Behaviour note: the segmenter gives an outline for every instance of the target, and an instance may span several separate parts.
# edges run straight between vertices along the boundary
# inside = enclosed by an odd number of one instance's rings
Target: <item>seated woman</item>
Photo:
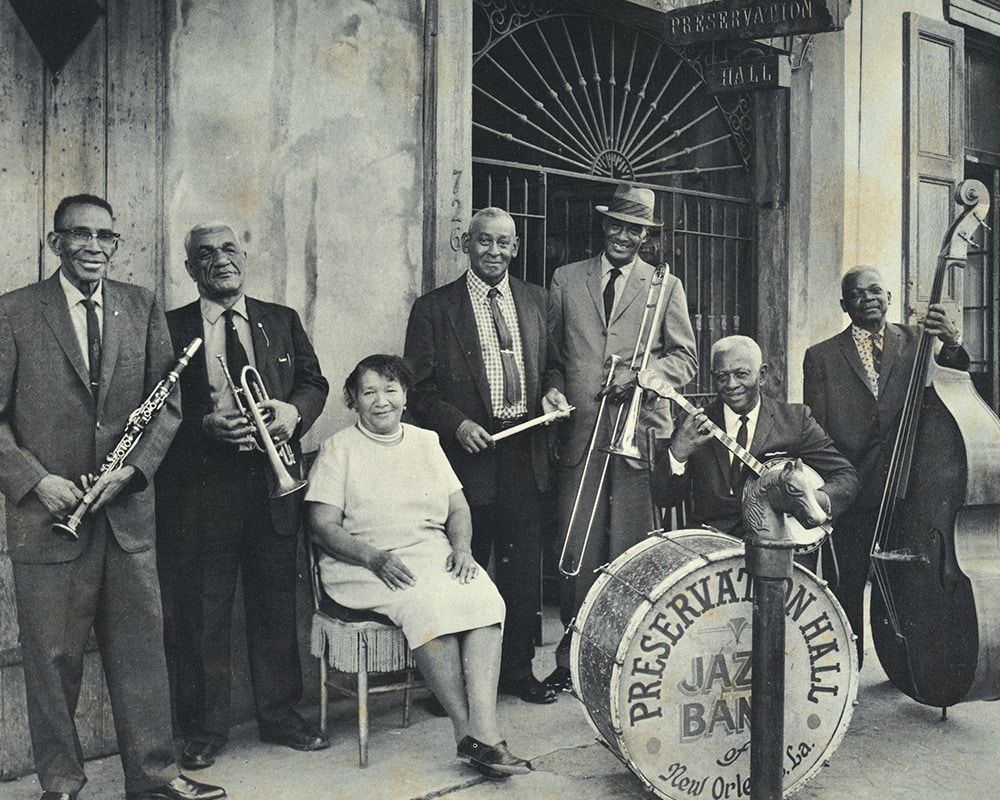
[[[511,755],[500,733],[495,708],[505,604],[491,580],[471,556],[471,514],[459,482],[440,447],[435,433],[400,422],[412,376],[405,362],[398,356],[372,355],[360,361],[344,383],[344,400],[359,416],[358,422],[325,440],[310,475],[307,512],[313,535],[321,549],[320,574],[325,590],[334,601],[351,608],[372,610],[385,615],[402,628],[420,671],[452,720],[459,756],[492,780],[530,771],[530,762]]]

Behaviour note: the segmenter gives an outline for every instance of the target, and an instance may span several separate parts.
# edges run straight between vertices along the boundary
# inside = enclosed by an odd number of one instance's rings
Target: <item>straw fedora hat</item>
[[[662,223],[653,219],[653,212],[655,204],[655,193],[649,189],[634,187],[629,184],[619,184],[609,205],[596,205],[595,210],[604,215],[627,223],[644,226],[659,227]]]

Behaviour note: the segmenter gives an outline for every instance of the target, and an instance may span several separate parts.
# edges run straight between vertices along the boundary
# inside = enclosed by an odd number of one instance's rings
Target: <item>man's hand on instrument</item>
[[[943,345],[950,347],[956,347],[960,341],[959,329],[950,318],[944,305],[940,304],[931,304],[925,316],[918,322],[927,333],[940,339]]]
[[[687,416],[676,429],[670,447],[670,452],[677,461],[686,462],[694,451],[713,438],[709,420],[700,407],[696,414]]]
[[[407,588],[415,584],[415,577],[399,557],[388,551],[376,550],[368,561],[367,567],[378,576],[386,586],[392,590]]]
[[[95,511],[114,500],[137,473],[137,469],[132,465],[127,464],[102,474],[87,492],[91,497],[90,510]]]
[[[34,493],[52,515],[56,517],[63,516],[74,508],[82,498],[84,492],[72,482],[58,475],[50,474],[40,480],[33,488]]]
[[[563,393],[554,387],[548,390],[543,396],[541,400],[542,411],[545,414],[558,411],[559,413],[555,419],[561,419],[568,418],[571,412],[569,403]]]
[[[485,429],[470,419],[466,419],[461,423],[456,431],[456,438],[462,447],[469,453],[476,453],[481,452],[493,446],[493,438]]]
[[[446,571],[454,574],[455,577],[463,583],[468,583],[474,578],[478,571],[479,567],[471,552],[459,550],[453,550],[448,556],[446,560]]]
[[[235,445],[246,445],[255,443],[254,430],[245,416],[235,410],[222,410],[213,412],[204,416],[202,422],[203,431],[209,436]]]
[[[271,398],[260,404],[260,408],[269,413],[273,417],[268,423],[266,428],[274,443],[279,445],[285,443],[292,437],[300,417],[298,409],[293,404]],[[269,414],[265,414],[265,420]]]

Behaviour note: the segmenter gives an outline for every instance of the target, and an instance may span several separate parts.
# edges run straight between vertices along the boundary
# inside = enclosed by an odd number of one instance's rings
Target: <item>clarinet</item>
[[[180,374],[200,347],[203,339],[196,337],[185,349],[177,362],[164,379],[160,381],[143,403],[129,415],[123,435],[112,451],[107,454],[100,468],[98,482],[102,476],[122,466],[126,457],[134,448],[153,419],[163,406],[179,379]],[[71,541],[78,541],[78,527],[93,500],[93,485],[84,495],[71,515],[63,521],[54,523],[52,527],[54,532]]]

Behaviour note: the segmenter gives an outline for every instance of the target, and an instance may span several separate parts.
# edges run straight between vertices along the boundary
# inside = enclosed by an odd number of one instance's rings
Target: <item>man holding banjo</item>
[[[524,430],[524,423],[546,414],[548,419],[569,416],[569,407],[564,396],[540,397],[548,347],[548,320],[545,290],[508,275],[509,262],[517,255],[519,243],[512,217],[500,208],[484,208],[475,214],[461,243],[471,268],[456,280],[418,299],[411,310],[404,352],[416,375],[408,397],[416,423],[437,432],[450,462],[461,481],[473,515],[473,556],[485,567],[493,554],[497,585],[507,607],[499,688],[528,702],[545,704],[556,701],[556,693],[536,680],[532,670],[536,614],[539,607],[540,543],[539,518],[540,493],[548,486],[549,474],[545,441],[540,427],[505,437],[505,431]]]

